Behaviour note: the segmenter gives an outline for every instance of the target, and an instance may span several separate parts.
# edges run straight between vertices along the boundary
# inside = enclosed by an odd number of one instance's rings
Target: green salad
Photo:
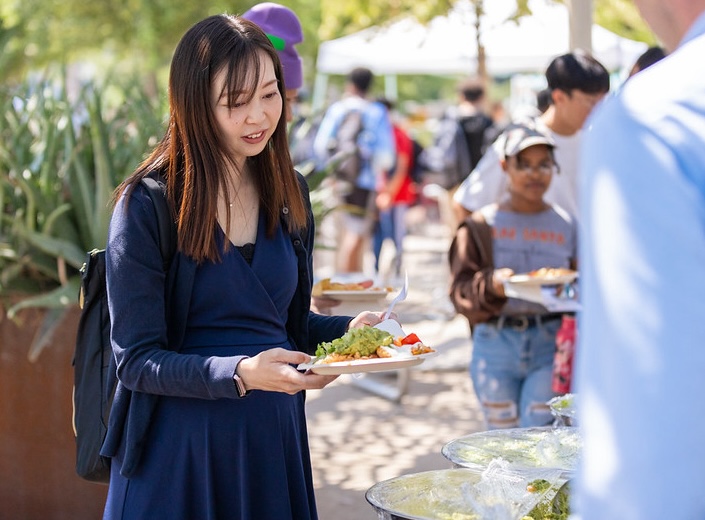
[[[571,512],[570,505],[570,480],[561,486],[551,501],[545,501],[537,505],[528,515],[524,516],[521,520],[567,520],[570,516]],[[544,486],[549,483],[544,480],[531,482],[531,484],[537,487]]]
[[[393,343],[393,339],[392,335],[383,330],[368,326],[351,329],[341,337],[329,342],[325,342],[318,344],[315,354],[317,358],[321,358],[334,353],[347,356],[356,357],[363,357],[373,355],[379,346],[387,346]]]

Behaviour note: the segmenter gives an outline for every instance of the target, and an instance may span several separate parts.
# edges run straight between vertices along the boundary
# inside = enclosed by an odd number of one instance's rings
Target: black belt
[[[496,328],[509,327],[519,330],[523,330],[543,323],[562,319],[564,313],[550,313],[552,314],[534,315],[506,315],[493,318],[487,321],[486,323],[498,327]]]

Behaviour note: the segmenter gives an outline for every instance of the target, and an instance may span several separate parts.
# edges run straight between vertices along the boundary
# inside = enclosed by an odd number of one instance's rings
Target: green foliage
[[[650,45],[658,45],[657,39],[647,24],[641,17],[633,1],[631,0],[595,0],[594,9],[594,21],[609,30],[624,37],[638,41],[643,41]]]
[[[129,0],[125,2],[114,2],[110,0],[67,0],[49,2],[45,0],[4,0],[0,6],[0,73],[4,80],[21,78],[28,70],[42,68],[51,63],[71,63],[77,60],[90,60],[98,67],[104,62],[108,68],[119,66],[140,70],[144,76],[154,75],[167,66],[175,45],[188,27],[208,15],[225,12],[240,14],[256,4],[258,0],[213,0],[207,3],[158,0]],[[442,0],[438,2],[420,2],[412,0],[396,0],[392,2],[373,2],[369,0],[340,2],[313,0],[280,0],[300,15],[305,39],[297,48],[304,59],[306,84],[313,85],[317,50],[321,41],[336,38],[371,26],[388,24],[401,16],[413,15],[422,23],[428,23],[434,16],[446,14],[458,0]],[[596,22],[620,35],[653,44],[656,40],[639,15],[632,0],[594,0],[594,17]],[[528,0],[516,0],[517,16],[530,15]],[[491,0],[471,0],[473,4],[480,6]]]
[[[190,26],[209,15],[226,12],[236,13],[245,11],[247,2],[240,0],[214,0],[210,2],[183,2],[167,0],[129,0],[122,2],[107,0],[64,0],[58,1],[36,0],[3,0],[0,10],[0,19],[6,20],[5,27],[16,31],[3,56],[6,63],[2,70],[4,78],[21,78],[27,71],[45,67],[52,63],[69,63],[83,59],[94,59],[96,63],[105,62],[112,66],[119,62],[129,63],[147,73],[167,64],[178,40]]]
[[[57,82],[42,77],[28,80],[15,88],[6,87],[0,91],[0,296],[16,302],[8,309],[8,317],[17,318],[20,310],[31,307],[63,309],[75,303],[80,279],[79,270],[89,249],[105,247],[113,190],[140,162],[145,152],[162,133],[162,110],[135,81],[128,80],[108,86],[89,83],[80,86],[71,97],[68,93],[65,80]],[[48,313],[47,319],[60,320],[61,313]],[[48,323],[44,328],[50,331],[52,327]]]
[[[327,40],[350,34],[374,25],[385,25],[400,17],[409,15],[413,16],[423,23],[429,21],[435,16],[446,14],[455,2],[451,0],[443,0],[436,2],[420,2],[412,0],[398,0],[394,2],[376,2],[368,0],[362,0],[358,2],[322,2],[321,17],[321,22],[318,34],[321,40]],[[473,0],[474,3],[482,0]]]

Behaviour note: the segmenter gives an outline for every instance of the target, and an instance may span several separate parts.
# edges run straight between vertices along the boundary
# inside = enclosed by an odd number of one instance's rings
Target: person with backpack
[[[392,127],[394,132],[396,153],[394,166],[379,180],[377,188],[376,203],[378,211],[378,217],[373,236],[373,252],[375,256],[375,272],[380,273],[380,256],[383,244],[386,239],[391,239],[395,247],[395,256],[393,260],[394,276],[400,277],[403,253],[403,239],[406,234],[406,215],[409,207],[416,201],[418,196],[416,183],[412,176],[415,166],[415,153],[413,141],[405,129],[392,117]],[[385,98],[378,100],[391,114],[395,103]]]
[[[344,190],[342,196],[342,236],[338,250],[338,273],[362,272],[365,247],[371,236],[376,217],[375,198],[378,181],[393,164],[395,151],[394,140],[391,122],[386,109],[383,105],[367,98],[374,76],[371,70],[364,68],[354,68],[347,77],[345,97],[331,105],[324,115],[314,141],[314,152],[320,168],[331,170]]]
[[[547,201],[558,204],[579,219],[580,213],[578,206],[578,177],[577,170],[582,127],[594,107],[600,102],[610,89],[610,74],[601,63],[589,54],[580,49],[554,58],[546,70],[545,74],[552,101],[543,114],[533,119],[516,121],[521,124],[527,124],[548,135],[556,142],[556,160],[561,172],[553,179],[546,196]],[[457,220],[461,221],[469,214],[490,203],[496,202],[507,195],[507,180],[500,166],[504,144],[500,135],[488,149],[480,161],[455,192],[453,196],[453,205]]]
[[[297,364],[308,361],[318,343],[340,337],[350,328],[379,323],[380,313],[364,312],[355,317],[320,315],[310,312],[314,226],[306,182],[294,169],[289,156],[286,131],[286,103],[281,62],[272,43],[256,24],[236,16],[214,15],[195,24],[185,34],[174,51],[169,80],[169,120],[166,133],[145,161],[118,187],[105,256],[108,305],[111,322],[110,337],[118,379],[102,454],[112,462],[104,519],[153,519],[236,518],[244,520],[317,519],[304,404],[305,390],[323,388],[335,378],[296,371]],[[154,204],[141,179],[155,175],[165,183],[165,197],[176,227],[176,250],[165,271]]]
[[[454,190],[474,168],[498,133],[493,120],[485,111],[485,88],[479,80],[469,79],[460,84],[458,88],[459,104],[442,117],[434,139],[434,143],[425,150],[421,159],[427,171],[428,180],[450,191]]]
[[[579,153],[583,125],[597,104],[603,99],[610,89],[610,76],[605,67],[590,54],[579,49],[552,59],[545,74],[552,100],[544,113],[536,118],[514,122],[522,126],[528,126],[550,137],[555,143],[555,159],[558,169],[545,194],[546,202],[561,207],[579,222],[580,218],[578,190],[578,175]],[[457,220],[462,223],[467,216],[489,204],[504,201],[511,196],[509,182],[501,165],[506,147],[505,139],[510,134],[505,130],[488,149],[476,167],[454,193],[453,202]],[[574,318],[574,313],[565,313],[564,328],[573,336],[577,335],[577,322]]]

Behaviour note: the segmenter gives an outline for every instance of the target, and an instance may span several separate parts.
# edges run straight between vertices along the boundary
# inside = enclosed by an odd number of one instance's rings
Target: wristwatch
[[[233,381],[238,393],[238,397],[242,398],[249,394],[249,391],[246,390],[245,385],[243,381],[237,373],[237,365],[233,374]]]

